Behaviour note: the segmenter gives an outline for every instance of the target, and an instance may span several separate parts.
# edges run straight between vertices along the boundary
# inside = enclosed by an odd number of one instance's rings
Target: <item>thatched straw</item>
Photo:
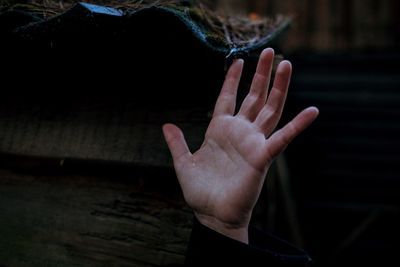
[[[184,11],[198,24],[207,31],[208,39],[218,44],[222,44],[231,48],[238,48],[251,45],[274,31],[285,19],[282,15],[275,18],[268,18],[256,15],[257,16],[231,16],[226,14],[220,10],[214,10],[201,1],[179,0],[79,0],[7,0],[0,3],[0,9],[22,9],[36,14],[46,19],[61,13],[65,11],[78,2],[85,2],[117,8],[126,11],[131,10],[135,10],[151,6],[160,6],[169,7]]]

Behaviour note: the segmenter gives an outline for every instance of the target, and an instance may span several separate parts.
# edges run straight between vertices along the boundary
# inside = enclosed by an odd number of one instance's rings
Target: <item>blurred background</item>
[[[247,13],[256,13],[262,15],[274,16],[280,14],[286,15],[293,18],[292,28],[285,40],[284,47],[286,52],[291,52],[303,49],[308,50],[321,52],[344,51],[387,51],[387,49],[395,50],[399,44],[399,24],[400,20],[398,14],[400,7],[400,2],[393,0],[301,0],[287,0],[283,1],[271,0],[218,0],[218,6],[228,12]]]
[[[317,105],[320,110],[319,120],[286,150],[287,175],[289,181],[280,184],[282,190],[275,204],[283,210],[278,223],[267,223],[266,227],[291,240],[309,251],[317,266],[373,265],[380,266],[396,266],[400,263],[395,251],[399,250],[400,200],[400,120],[399,25],[400,2],[395,0],[249,0],[219,0],[218,6],[230,12],[273,16],[281,14],[290,16],[293,21],[290,29],[276,48],[286,58],[290,59],[294,66],[294,74],[287,104],[286,121],[307,105]],[[288,205],[297,212],[287,212],[287,197],[291,198]]]

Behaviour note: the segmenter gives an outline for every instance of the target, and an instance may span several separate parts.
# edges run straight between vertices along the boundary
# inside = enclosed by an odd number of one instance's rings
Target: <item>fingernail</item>
[[[281,70],[279,71],[284,71],[286,68],[291,69],[292,69],[292,65],[291,62],[287,60],[284,60],[280,62],[278,67],[278,71]]]
[[[319,114],[319,109],[317,107],[313,106],[309,107],[308,106],[307,110],[315,112],[317,114]]]
[[[234,63],[239,63],[243,64],[244,60],[240,58],[236,59],[235,58]]]
[[[263,50],[266,52],[270,52],[274,53],[274,49],[270,47]]]

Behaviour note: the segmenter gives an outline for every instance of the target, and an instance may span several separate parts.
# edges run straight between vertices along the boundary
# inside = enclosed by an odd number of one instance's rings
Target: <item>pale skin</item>
[[[236,96],[244,62],[240,59],[235,61],[231,66],[227,74],[215,107],[212,119],[208,127],[203,144],[195,153],[190,152],[182,132],[178,127],[172,124],[164,124],[163,130],[166,141],[172,155],[175,170],[187,204],[191,207],[200,223],[222,234],[241,242],[248,243],[248,229],[252,211],[258,199],[267,173],[273,160],[284,150],[291,141],[315,120],[319,112],[317,108],[310,107],[302,111],[291,121],[278,131],[274,131],[280,119],[288,91],[292,70],[290,62],[284,61],[279,64],[271,89],[268,95],[274,54],[274,50],[267,48],[261,54],[249,93],[244,100],[238,112],[235,115]]]

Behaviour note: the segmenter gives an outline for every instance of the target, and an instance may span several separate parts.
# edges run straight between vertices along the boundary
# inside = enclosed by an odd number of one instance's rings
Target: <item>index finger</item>
[[[244,63],[242,59],[237,59],[231,66],[227,74],[219,96],[216,103],[213,116],[228,115],[233,115],[234,111],[235,111],[237,91],[239,84],[243,68],[243,63]]]

